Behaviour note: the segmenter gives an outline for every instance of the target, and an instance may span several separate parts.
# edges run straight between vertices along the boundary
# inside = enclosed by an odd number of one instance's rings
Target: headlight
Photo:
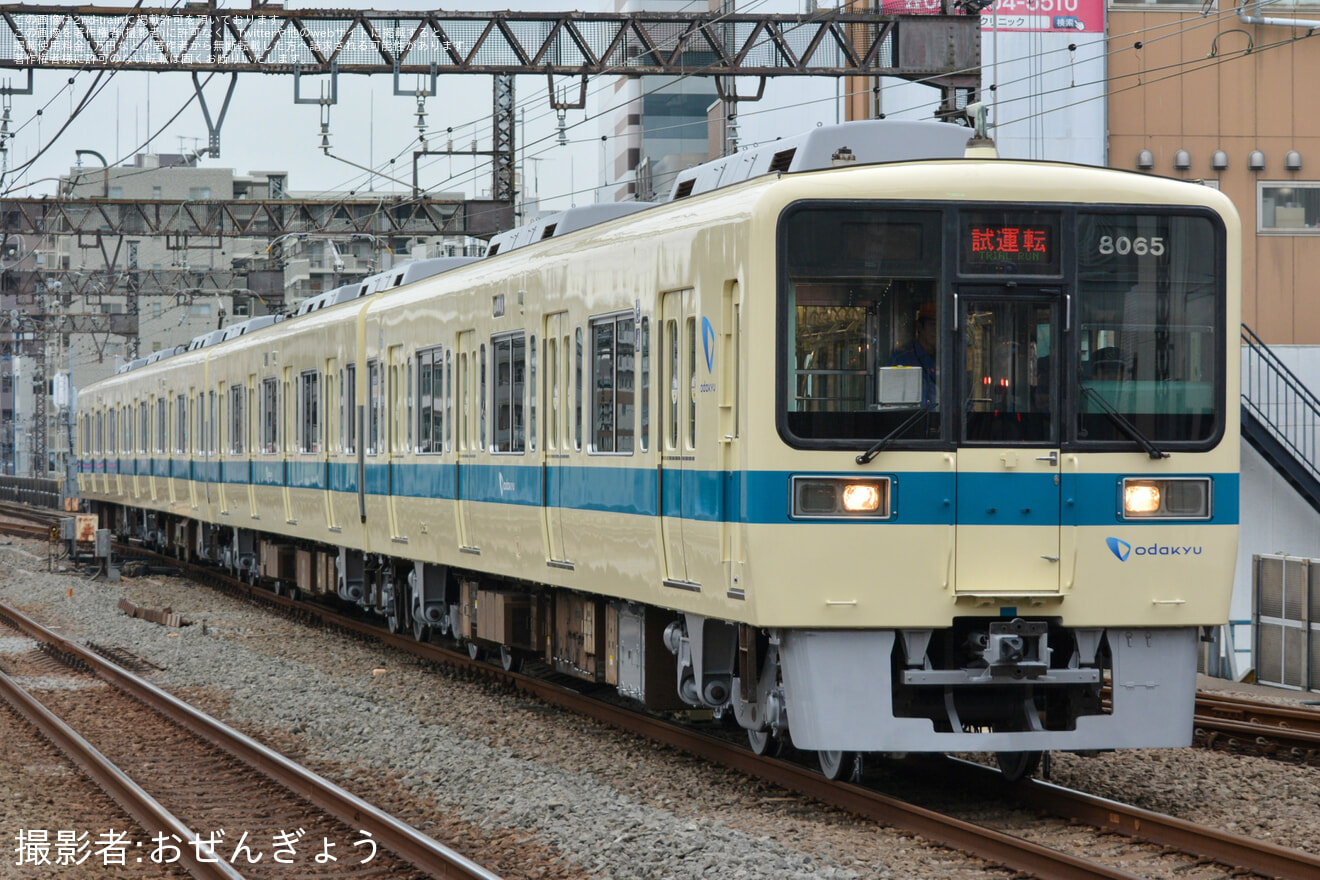
[[[1207,478],[1170,478],[1166,479],[1124,478],[1122,491],[1123,517],[1129,519],[1209,519],[1212,513],[1211,496],[1211,481]]]
[[[792,517],[797,518],[886,518],[889,513],[889,478],[793,477],[792,482]]]

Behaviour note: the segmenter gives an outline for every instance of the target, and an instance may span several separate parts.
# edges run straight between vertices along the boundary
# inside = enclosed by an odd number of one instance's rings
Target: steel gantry
[[[274,73],[329,73],[333,65],[342,73],[439,73],[665,76],[844,76],[868,74],[919,80],[940,87],[974,88],[979,78],[980,16],[951,15],[953,3],[946,1],[941,14],[906,16],[828,9],[799,14],[695,12],[588,12],[296,10],[263,6],[242,11],[195,5],[169,9],[16,5],[0,9],[0,68],[116,69]]]
[[[340,74],[393,75],[398,95],[400,75],[429,76],[433,87],[441,74],[479,74],[494,77],[493,201],[456,204],[427,199],[415,184],[412,197],[393,203],[267,201],[137,202],[109,199],[8,200],[0,204],[5,235],[90,235],[105,252],[102,236],[272,237],[295,232],[394,234],[456,233],[485,237],[512,224],[515,141],[513,76],[531,74],[548,77],[548,102],[556,104],[556,79],[601,77],[714,77],[721,94],[732,93],[733,77],[758,78],[758,96],[769,77],[894,77],[928,85],[940,91],[940,117],[957,117],[980,93],[980,16],[955,14],[954,0],[941,0],[937,14],[901,16],[858,10],[858,3],[799,14],[760,14],[723,10],[673,13],[646,12],[383,11],[346,9],[292,10],[253,0],[251,9],[225,9],[210,0],[177,8],[10,5],[0,6],[0,70],[27,71],[29,94],[34,70],[190,71],[210,136],[207,154],[219,156],[219,132],[238,73],[292,74],[296,103],[321,103],[324,133]],[[5,271],[1,287],[40,308],[43,297],[58,289],[64,309],[78,296],[123,293],[130,300],[129,323],[136,324],[136,297],[185,289],[222,291],[239,281],[230,270],[130,271],[119,269],[116,249],[104,269],[91,272]],[[68,314],[57,320],[37,313],[23,329],[34,334],[137,331],[89,316]],[[223,106],[211,116],[197,73],[231,74]],[[298,80],[303,75],[328,75],[330,87],[320,99],[299,97]],[[6,83],[0,95],[25,93]]]

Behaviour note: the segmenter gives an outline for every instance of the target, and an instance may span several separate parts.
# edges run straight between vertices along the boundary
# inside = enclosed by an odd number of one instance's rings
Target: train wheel
[[[995,753],[996,760],[1005,779],[1011,782],[1015,782],[1034,774],[1040,764],[1042,756],[1042,751],[1027,751],[1025,752],[999,752]]]
[[[430,640],[431,636],[431,627],[426,624],[420,617],[414,616],[412,627],[413,637],[419,642],[426,642]]]
[[[396,607],[391,603],[387,619],[387,625],[389,632],[396,634],[400,633],[402,629],[400,618]]]
[[[750,749],[759,756],[771,755],[776,756],[780,753],[782,746],[782,740],[774,735],[769,729],[757,731],[748,729],[747,733]]]
[[[468,653],[471,660],[476,661],[480,659],[484,656],[484,651],[480,645],[470,640],[467,645]]]
[[[856,775],[857,756],[855,752],[827,750],[817,751],[818,761],[822,775],[831,780],[850,779]]]
[[[499,650],[501,665],[505,671],[516,672],[521,672],[523,665],[523,658],[507,646],[501,645]]]

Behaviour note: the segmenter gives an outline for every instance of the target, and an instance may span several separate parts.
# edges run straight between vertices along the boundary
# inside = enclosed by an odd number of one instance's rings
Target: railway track
[[[558,682],[504,670],[459,651],[384,630],[379,624],[274,593],[228,577],[209,567],[187,564],[134,548],[133,552],[175,564],[190,577],[217,587],[231,595],[276,610],[287,617],[384,644],[429,661],[478,672],[556,706],[727,767],[862,817],[912,833],[997,864],[1042,878],[1129,878],[1133,876],[978,824],[969,823],[859,785],[827,781],[814,770],[789,761],[755,755],[740,744],[603,701]],[[1212,829],[1150,811],[1035,781],[1008,786],[996,771],[967,764],[962,779],[949,783],[960,790],[997,786],[1019,804],[1068,820],[1178,851],[1194,859],[1217,861],[1231,868],[1274,877],[1320,877],[1320,857]]]
[[[466,654],[384,631],[377,625],[237,582],[209,568],[167,560],[189,576],[218,587],[232,595],[278,611],[288,617],[386,644],[435,663],[475,670],[547,702],[737,770],[852,813],[1038,877],[1128,877],[1132,875],[920,807],[860,786],[826,781],[814,771],[786,761],[755,756],[740,745],[599,701],[553,682],[501,670],[489,664],[472,661]],[[1268,877],[1320,877],[1320,857],[1200,827],[1177,819],[1038,782],[1007,786],[993,770],[964,768],[962,781],[952,783],[964,789],[995,787],[1025,807],[1179,851],[1197,860],[1211,860]],[[133,548],[133,555],[155,555]]]
[[[1195,723],[1198,742],[1205,747],[1261,754],[1320,766],[1320,709],[1306,706],[1268,703],[1217,693],[1200,692],[1197,697]]]
[[[162,858],[177,862],[196,878],[284,877],[296,858],[301,871],[317,877],[432,877],[498,880],[497,876],[337,786],[207,716],[97,654],[49,630],[14,609],[0,603],[0,621],[34,641],[85,680],[77,687],[46,688],[43,701],[0,672],[0,695],[54,743],[138,822],[148,841],[167,849]]]

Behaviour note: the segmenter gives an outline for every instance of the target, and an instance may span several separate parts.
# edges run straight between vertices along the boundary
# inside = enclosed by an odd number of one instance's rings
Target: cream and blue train
[[[669,202],[572,210],[496,239],[483,260],[396,271],[321,298],[292,317],[130,368],[79,393],[80,493],[115,530],[289,589],[338,594],[425,638],[444,632],[511,663],[534,657],[659,708],[702,707],[735,717],[758,750],[789,739],[838,775],[857,752],[995,751],[1018,774],[1042,751],[1187,745],[1191,739],[1198,633],[1227,619],[1237,541],[1240,223],[1228,200],[1212,188],[1114,170],[964,154],[967,130],[933,123],[876,122],[827,128],[683,173]]]

